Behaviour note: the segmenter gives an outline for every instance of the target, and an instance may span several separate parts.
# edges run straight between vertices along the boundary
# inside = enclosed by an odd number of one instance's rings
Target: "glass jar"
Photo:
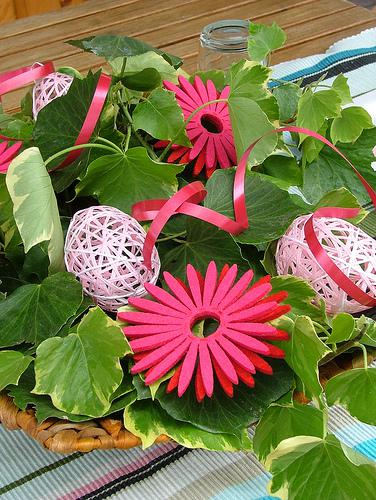
[[[249,20],[222,20],[210,24],[204,27],[200,36],[200,46],[198,64],[198,70],[203,71],[214,69],[220,69],[225,70],[234,62],[248,57],[247,47],[248,43],[249,27]]]

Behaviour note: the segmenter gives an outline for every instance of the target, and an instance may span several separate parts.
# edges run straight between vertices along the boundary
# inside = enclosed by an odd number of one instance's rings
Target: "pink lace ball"
[[[158,278],[160,269],[160,260],[155,247],[152,256],[152,269],[148,271],[143,262],[143,246],[146,235],[145,231],[135,219],[115,208],[107,206],[95,206],[76,212],[69,226],[65,243],[65,261],[67,269],[78,277],[86,294],[92,297],[99,306],[108,311],[116,312],[118,308],[127,304],[129,297],[141,297],[147,293],[144,287],[145,283],[155,284]]]
[[[371,295],[376,296],[376,241],[369,236],[359,228],[344,220],[336,218],[315,218],[314,223],[315,232],[320,242],[336,265],[360,288]],[[304,227],[306,220],[311,216],[307,215],[298,218],[293,222],[285,234],[278,242],[276,253],[276,263],[278,275],[292,274],[308,281],[320,297],[325,300],[327,311],[332,314],[340,312],[355,313],[367,309],[367,307],[350,298],[326,273],[319,265],[309,249],[304,234]]]
[[[35,121],[40,110],[43,108],[53,100],[66,94],[68,91],[74,78],[66,74],[55,72],[37,81],[36,82],[33,89],[33,114]]]

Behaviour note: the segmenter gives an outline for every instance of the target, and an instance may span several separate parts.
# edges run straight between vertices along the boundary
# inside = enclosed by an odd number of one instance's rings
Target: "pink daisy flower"
[[[228,396],[233,397],[233,386],[241,381],[251,387],[255,384],[253,376],[257,371],[271,375],[272,369],[262,356],[284,358],[284,351],[265,341],[270,340],[288,340],[288,334],[267,323],[291,310],[290,306],[279,304],[288,297],[286,292],[269,295],[272,289],[269,275],[250,286],[253,275],[253,270],[247,271],[235,284],[238,266],[225,267],[218,278],[216,263],[211,261],[204,277],[191,264],[187,266],[187,284],[165,272],[164,278],[172,293],[152,284],[144,285],[148,292],[155,300],[132,297],[128,303],[139,310],[118,313],[118,318],[128,324],[122,329],[131,346],[136,363],[131,370],[132,374],[145,372],[145,383],[149,385],[157,381],[172,369],[176,369],[167,386],[168,393],[177,388],[178,396],[182,396],[194,379],[197,400],[202,401],[205,396],[212,397],[215,377]],[[218,324],[216,331],[206,337],[197,337],[192,330],[193,326],[203,319],[215,319]]]
[[[0,143],[0,173],[6,173],[8,169],[10,163],[17,155],[19,151],[22,146],[22,142],[20,141],[15,142],[12,146],[9,147],[9,141],[4,141]]]
[[[191,119],[186,128],[187,135],[192,143],[193,148],[177,145],[172,146],[172,152],[166,161],[171,162],[187,163],[195,160],[193,173],[196,177],[205,167],[207,178],[211,175],[217,167],[226,168],[236,165],[237,161],[227,102],[221,102],[209,105],[200,111]],[[179,86],[167,81],[163,82],[166,89],[174,92],[178,103],[183,111],[184,119],[188,118],[192,112],[207,102],[218,99],[227,99],[231,88],[227,85],[220,94],[216,89],[213,82],[209,79],[206,84],[196,75],[193,86],[184,76],[179,76]],[[155,144],[156,148],[167,147],[168,141],[159,141]]]

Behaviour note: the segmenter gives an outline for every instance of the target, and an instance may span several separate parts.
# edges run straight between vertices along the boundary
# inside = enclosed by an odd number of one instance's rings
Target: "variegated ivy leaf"
[[[10,351],[0,351],[0,391],[2,390],[10,384],[17,384],[19,379],[22,374],[27,368],[33,359],[31,356],[24,356],[21,352],[8,350]]]
[[[123,375],[120,360],[130,349],[118,324],[108,317],[100,308],[96,307],[89,311],[78,326],[77,331],[64,338],[52,338],[45,341],[38,347],[35,365],[36,386],[32,392],[36,394],[49,394],[55,407],[68,413],[98,417],[103,416],[109,409],[111,405],[111,397],[121,383]]]
[[[25,254],[34,246],[41,242],[48,241],[48,253],[50,261],[50,272],[56,272],[64,269],[63,254],[64,240],[56,197],[42,157],[38,148],[32,147],[24,151],[11,162],[6,177],[6,184],[13,203],[13,214],[25,248]]]

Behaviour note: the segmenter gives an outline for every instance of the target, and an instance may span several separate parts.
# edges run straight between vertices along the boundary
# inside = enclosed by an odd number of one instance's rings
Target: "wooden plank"
[[[0,3],[0,23],[5,23],[13,20],[16,19],[16,16],[14,8],[13,0],[2,0]]]
[[[66,30],[55,33],[49,28],[41,29],[39,33],[32,33],[32,37],[38,37],[38,47],[32,47],[27,35],[13,37],[11,46],[7,47],[0,61],[0,71],[4,71],[12,68],[30,63],[30,61],[63,58],[79,53],[78,49],[57,41],[61,36],[65,40],[71,38],[78,38],[93,34],[97,34],[110,32],[114,34],[124,34],[141,38],[152,45],[157,46],[171,45],[187,38],[197,38],[203,26],[211,22],[228,17],[228,0],[213,0],[204,3],[200,0],[192,0],[186,4],[180,4],[179,8],[166,13],[166,9],[171,9],[171,1],[161,0],[158,4],[158,12],[144,10],[145,19],[141,19],[139,12],[130,11],[128,18],[125,9],[122,16],[115,16],[117,23],[105,27],[96,16],[90,16],[86,19],[85,28],[88,32],[83,32],[82,21],[74,26],[66,26]],[[232,4],[231,17],[245,18],[250,17],[255,20],[272,17],[278,20],[281,14],[287,19],[293,18],[293,14],[288,13],[290,8],[298,8],[295,14],[307,18],[311,7],[315,4],[323,5],[328,2],[309,0],[285,0],[283,4],[276,4],[275,0],[239,0],[236,5]],[[347,4],[340,0],[332,0],[330,9],[338,10]],[[73,57],[67,64],[80,68]],[[147,4],[151,0],[143,0],[142,5]],[[117,22],[124,17],[127,21]],[[51,39],[56,40],[52,43],[48,43]],[[92,28],[101,25],[99,29]],[[157,7],[153,0],[152,4]],[[128,5],[127,10],[131,10]]]
[[[102,12],[103,13],[118,6],[123,6],[127,4],[134,4],[143,0],[91,0],[89,1],[77,6],[70,6],[65,8],[60,11],[55,11],[38,15],[32,18],[23,18],[1,27],[0,39],[14,36],[16,34],[32,31],[38,31],[41,27],[53,25],[58,25],[73,19],[84,18],[94,13]]]
[[[40,0],[36,1],[32,0],[14,0],[14,4],[17,18],[21,18],[51,11],[55,11],[61,9],[60,0]]]

